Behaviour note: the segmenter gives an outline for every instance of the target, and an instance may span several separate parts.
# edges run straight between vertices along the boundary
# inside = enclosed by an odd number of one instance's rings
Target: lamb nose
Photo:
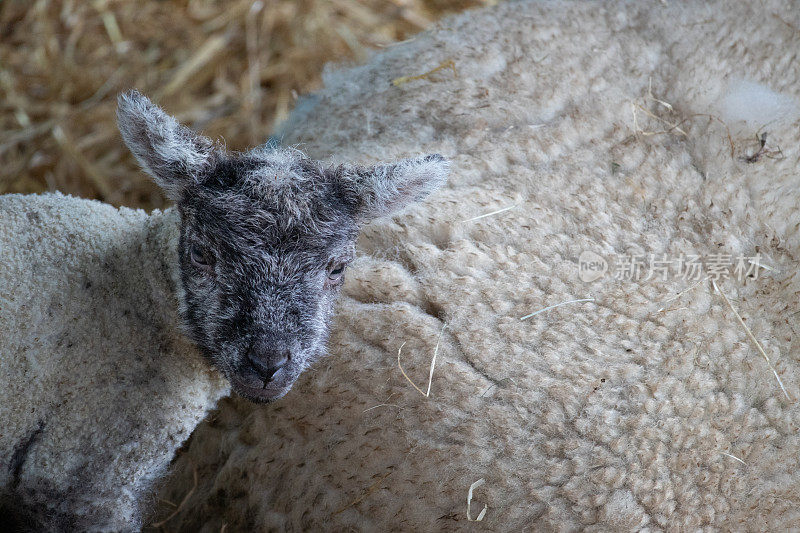
[[[257,374],[263,378],[267,382],[271,381],[274,376],[289,360],[289,350],[266,351],[255,353],[251,352],[248,356],[250,364]]]

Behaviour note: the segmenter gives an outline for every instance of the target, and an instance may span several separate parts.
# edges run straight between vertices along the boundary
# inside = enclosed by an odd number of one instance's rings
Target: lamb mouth
[[[233,375],[230,380],[234,391],[241,396],[256,403],[269,403],[278,400],[287,394],[293,385],[294,380],[282,380],[279,382],[272,382],[268,383],[264,386],[253,386],[246,384],[243,380]]]

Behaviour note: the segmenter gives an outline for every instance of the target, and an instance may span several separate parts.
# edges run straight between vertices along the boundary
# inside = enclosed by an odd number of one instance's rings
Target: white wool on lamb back
[[[10,333],[0,337],[0,519],[14,521],[13,514],[26,515],[26,506],[43,521],[35,526],[44,530],[99,530],[132,531],[141,528],[140,504],[155,479],[164,472],[174,452],[217,400],[228,392],[228,385],[178,333],[176,286],[178,214],[174,211],[148,213],[55,194],[36,196],[0,195],[0,324]]]
[[[377,54],[364,66],[327,74],[325,89],[291,121],[285,142],[299,142],[311,156],[370,162],[424,150],[441,152],[454,160],[448,188],[404,215],[366,228],[359,242],[362,257],[350,273],[331,342],[331,357],[306,374],[291,393],[273,406],[253,406],[237,400],[224,401],[218,415],[198,429],[163,496],[175,502],[192,493],[167,525],[182,530],[451,530],[467,526],[467,493],[474,482],[470,518],[488,506],[480,527],[498,531],[532,529],[722,529],[783,530],[800,525],[800,409],[800,365],[794,313],[798,311],[800,234],[797,119],[768,126],[768,155],[744,161],[759,149],[754,130],[720,122],[718,107],[731,78],[750,80],[796,101],[800,79],[798,18],[786,3],[616,3],[511,2],[446,20],[431,32]],[[731,255],[730,275],[716,281],[769,357],[774,372],[704,270],[698,282],[676,273],[677,260],[696,256],[710,263],[715,254]],[[582,281],[577,263],[584,251],[606,260],[610,271],[591,282]],[[758,257],[771,268],[751,277],[734,274],[736,258]],[[415,390],[398,368],[398,349],[404,371],[425,392],[432,355],[441,339],[429,397]],[[642,279],[630,279],[621,262],[637,255]],[[649,268],[650,255],[672,262],[665,278]],[[595,301],[566,304],[521,321],[522,316],[561,302],[590,298]],[[453,67],[408,80],[451,61]]]

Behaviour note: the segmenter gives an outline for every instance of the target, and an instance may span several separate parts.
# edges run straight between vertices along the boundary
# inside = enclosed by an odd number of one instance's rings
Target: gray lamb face
[[[437,154],[368,168],[355,166],[326,167],[295,150],[262,147],[243,154],[231,154],[183,126],[135,90],[119,96],[118,121],[123,138],[140,163],[176,204],[181,216],[179,255],[181,286],[179,301],[184,329],[206,355],[228,378],[237,392],[253,401],[266,402],[285,396],[302,371],[325,353],[329,324],[348,263],[353,260],[358,229],[370,220],[396,211],[436,190],[446,180],[450,163]]]

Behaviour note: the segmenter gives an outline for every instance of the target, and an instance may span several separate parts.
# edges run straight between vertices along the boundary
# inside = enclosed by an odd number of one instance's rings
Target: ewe
[[[295,150],[258,148],[244,154],[230,154],[176,122],[138,92],[120,96],[118,117],[122,136],[143,167],[175,202],[177,207],[151,214],[55,194],[36,196],[0,196],[0,479],[0,526],[24,529],[125,531],[141,528],[140,501],[199,421],[230,388],[252,401],[265,402],[283,397],[301,373],[324,353],[329,322],[347,265],[353,260],[355,239],[361,225],[421,199],[445,181],[449,164],[438,155],[369,168],[352,166],[324,167]]]
[[[470,527],[495,531],[796,530],[800,524],[800,342],[797,337],[800,305],[800,174],[797,170],[800,126],[791,104],[800,94],[800,15],[790,1],[759,2],[507,2],[445,20],[435,30],[376,54],[366,65],[326,75],[326,88],[293,115],[284,140],[301,143],[312,157],[391,158],[421,143],[452,158],[457,170],[442,193],[407,217],[366,227],[331,332],[332,356],[301,378],[286,400],[266,407],[225,400],[217,416],[197,429],[163,497],[179,503],[190,491],[196,470],[199,484],[167,527],[172,531],[360,530],[442,531]],[[759,341],[791,399],[787,397],[753,340],[712,284],[678,269],[694,256],[731,269],[716,282]],[[606,275],[581,277],[578,261],[585,251],[607,261]],[[417,393],[397,367],[398,348],[404,372],[426,393],[431,359],[441,336],[429,397]],[[753,135],[766,122],[768,156],[749,162],[760,148]],[[489,505],[480,525],[466,523],[468,487],[483,477],[472,493],[471,519]],[[590,297],[596,301],[569,304],[520,320],[550,305]],[[737,77],[771,88],[776,93],[731,83]],[[757,269],[749,261],[758,255],[773,270]],[[624,266],[636,255],[638,279]]]

